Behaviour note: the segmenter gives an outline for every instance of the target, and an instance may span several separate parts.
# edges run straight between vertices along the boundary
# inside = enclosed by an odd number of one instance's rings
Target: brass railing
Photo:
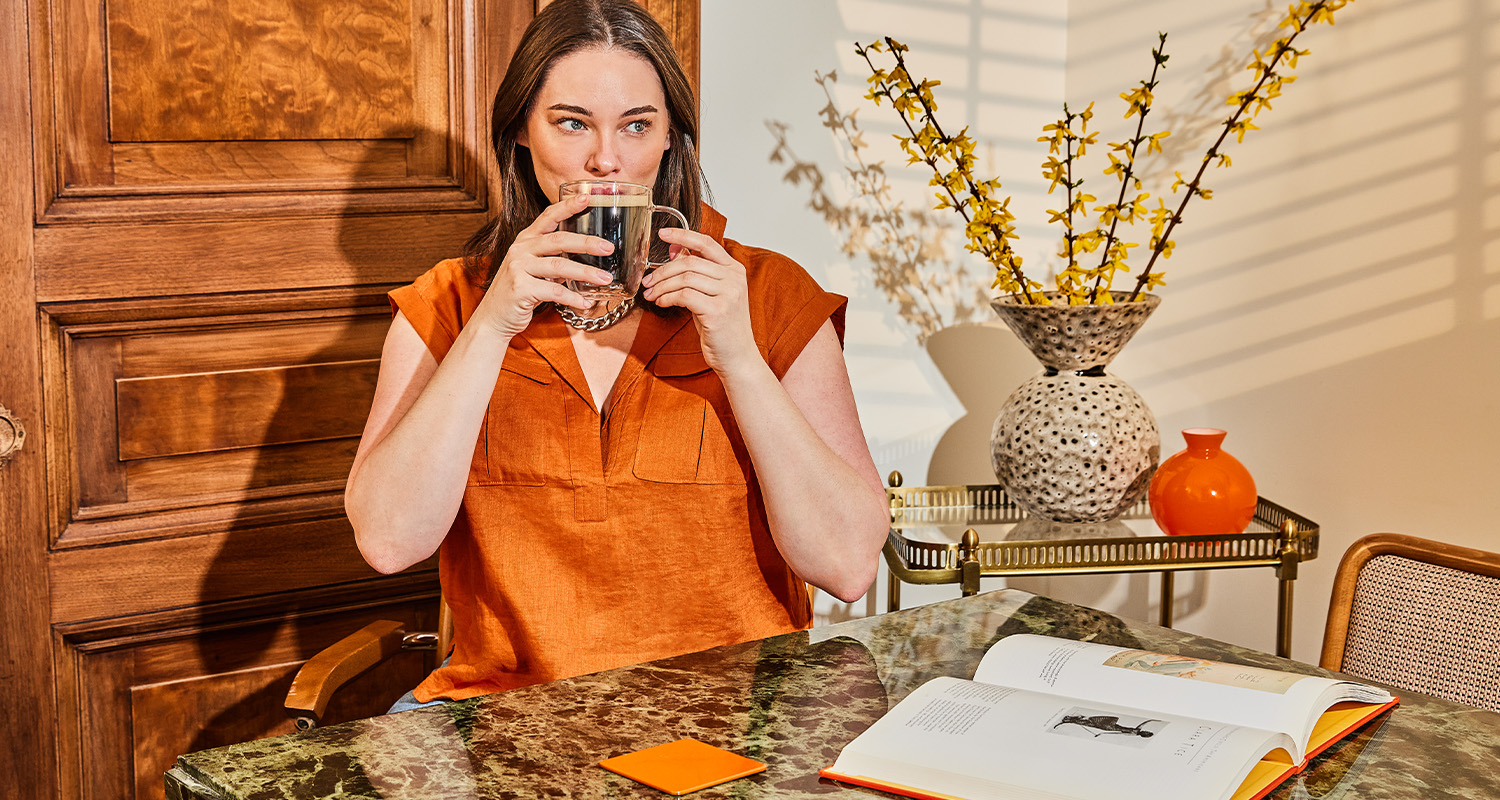
[[[1317,523],[1261,497],[1247,531],[1193,536],[1143,535],[1101,536],[1102,525],[1057,526],[1044,538],[1019,538],[1017,529],[1027,518],[999,485],[965,485],[901,487],[899,474],[893,474],[888,496],[893,520],[884,553],[890,570],[888,610],[900,608],[900,584],[959,584],[964,597],[978,592],[981,577],[1144,572],[1162,572],[1160,619],[1163,626],[1172,625],[1174,572],[1182,570],[1273,567],[1278,579],[1278,655],[1289,656],[1292,589],[1299,563],[1317,557],[1319,530]],[[904,532],[933,527],[966,529],[956,542],[934,542],[908,538]],[[1126,512],[1120,519],[1151,519],[1144,499]]]

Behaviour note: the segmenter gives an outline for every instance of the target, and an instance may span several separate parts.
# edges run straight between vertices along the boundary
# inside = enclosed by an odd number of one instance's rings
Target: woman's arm
[[[563,253],[607,254],[612,248],[606,240],[556,230],[560,222],[583,208],[588,196],[580,194],[548,207],[511,245],[487,292],[440,365],[405,316],[398,312],[385,341],[374,399],[346,487],[345,507],[363,557],[379,572],[397,572],[429,557],[442,542],[458,513],[480,429],[511,339],[528,325],[537,306],[549,301],[585,310],[589,303],[556,281],[576,279],[608,284],[610,274],[558,256]]]
[[[474,328],[465,328],[440,366],[405,316],[398,312],[386,337],[374,399],[346,487],[345,506],[361,552],[369,564],[382,573],[395,573],[427,558],[438,548],[458,513],[481,423],[498,378],[508,338]]]
[[[886,496],[862,432],[841,348],[831,322],[825,321],[779,382],[770,370],[735,372],[724,379],[730,403],[757,472],[772,532],[780,551],[799,576],[848,603],[864,595],[877,575],[878,555],[888,533],[890,521]]]
[[[889,529],[888,504],[859,423],[843,355],[831,323],[826,320],[779,381],[756,347],[750,325],[745,270],[715,240],[699,233],[663,227],[661,238],[691,250],[645,278],[647,298],[662,306],[683,306],[692,312],[708,362],[720,376],[759,479],[772,534],[783,557],[801,578],[849,603],[867,592],[876,574],[879,552]]]

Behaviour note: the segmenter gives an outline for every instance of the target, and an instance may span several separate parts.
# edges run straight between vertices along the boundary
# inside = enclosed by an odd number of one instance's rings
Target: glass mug
[[[580,281],[565,281],[566,286],[594,304],[588,309],[575,314],[586,319],[603,317],[635,297],[646,267],[666,264],[650,260],[652,220],[657,213],[671,214],[683,228],[690,227],[687,218],[676,209],[652,204],[652,189],[647,186],[625,182],[588,180],[565,183],[560,186],[560,201],[581,193],[590,197],[587,209],[563,222],[559,229],[605,239],[614,245],[613,253],[603,256],[569,253],[569,259],[610,272],[613,279],[608,285],[601,285]]]

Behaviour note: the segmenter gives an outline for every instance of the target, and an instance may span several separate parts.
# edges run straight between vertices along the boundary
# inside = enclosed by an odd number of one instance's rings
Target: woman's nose
[[[607,136],[598,139],[586,165],[587,170],[596,177],[606,177],[619,171],[619,155]]]

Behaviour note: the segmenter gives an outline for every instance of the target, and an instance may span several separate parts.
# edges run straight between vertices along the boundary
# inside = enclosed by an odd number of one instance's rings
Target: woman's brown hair
[[[491,139],[500,177],[497,214],[468,240],[463,251],[465,269],[471,276],[487,285],[516,236],[550,204],[538,183],[530,159],[516,140],[553,63],[565,55],[592,48],[619,49],[638,55],[652,64],[663,86],[670,123],[670,146],[664,153],[653,192],[654,202],[682,210],[695,230],[701,227],[702,176],[696,150],[698,121],[695,97],[671,42],[661,25],[634,0],[554,0],[532,20],[524,33],[495,96],[492,110]]]

